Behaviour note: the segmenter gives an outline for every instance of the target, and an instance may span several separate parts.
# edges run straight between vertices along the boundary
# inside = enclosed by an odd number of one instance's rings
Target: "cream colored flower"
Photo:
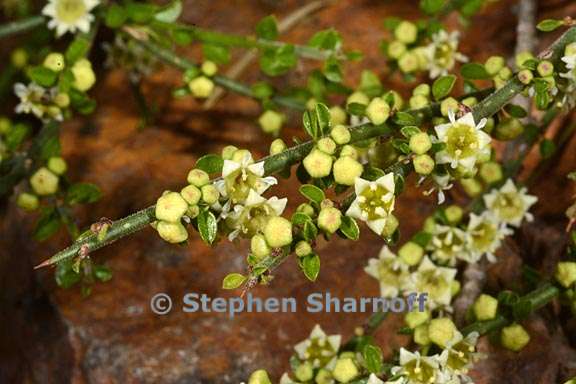
[[[418,352],[411,352],[401,347],[400,352],[399,366],[392,368],[392,374],[397,375],[402,375],[405,380],[403,383],[408,384],[427,384],[438,383],[438,380],[441,376],[440,366],[442,362],[441,357],[437,355],[429,356],[423,356]]]
[[[74,33],[78,30],[85,33],[89,32],[91,22],[95,19],[91,13],[92,9],[99,5],[99,0],[49,0],[48,4],[43,9],[41,13],[51,18],[48,24],[48,29],[56,29],[56,36],[60,37],[68,32]]]
[[[519,227],[524,219],[529,221],[533,220],[533,216],[527,211],[538,201],[537,197],[526,193],[526,187],[518,188],[511,179],[508,179],[504,185],[499,189],[494,189],[489,193],[484,195],[484,202],[487,208],[496,218],[502,222],[515,227]]]
[[[430,78],[434,79],[435,78],[446,74],[454,68],[456,62],[467,62],[468,58],[457,51],[459,42],[459,33],[456,31],[449,33],[443,30],[441,30],[432,36],[432,41],[426,48],[427,62]]]
[[[456,276],[457,270],[453,268],[441,267],[436,266],[426,255],[422,261],[417,270],[411,274],[404,284],[403,290],[411,292],[424,292],[428,293],[428,299],[427,304],[429,311],[439,307],[450,309],[450,304],[452,296],[452,285]]]
[[[33,82],[27,85],[18,82],[14,86],[14,93],[20,98],[20,103],[16,106],[15,111],[16,113],[29,114],[31,113],[40,119],[44,116],[45,110],[43,107],[42,101],[47,93],[46,89]]]
[[[482,358],[482,355],[476,351],[476,346],[479,335],[477,332],[473,332],[465,337],[459,332],[457,332],[455,339],[449,342],[442,354],[445,365],[445,369],[448,371],[449,375],[456,379],[463,379],[465,383],[468,378],[467,375],[469,370],[473,365],[475,363]]]
[[[346,215],[366,222],[369,228],[379,235],[381,235],[387,220],[394,208],[395,197],[394,194],[395,189],[394,174],[389,173],[374,181],[365,180],[361,178],[357,178],[354,185],[355,189],[356,197],[348,210],[347,209]]]
[[[365,272],[379,281],[381,296],[384,297],[390,298],[398,296],[401,288],[404,284],[409,275],[408,270],[408,265],[405,263],[386,246],[381,249],[378,259],[374,258],[369,259],[368,264],[365,268]]]
[[[431,240],[428,245],[428,250],[431,251],[431,258],[436,261],[442,264],[451,266],[455,265],[458,258],[464,258],[464,254],[466,250],[466,233],[460,229],[456,227],[437,224],[434,227]]]
[[[467,235],[467,248],[468,252],[464,253],[467,262],[473,263],[479,261],[484,254],[490,262],[495,262],[496,258],[494,254],[500,246],[503,239],[508,235],[512,234],[512,230],[508,228],[505,224],[501,222],[489,211],[485,211],[480,215],[471,213],[466,231]]]
[[[332,335],[328,336],[319,325],[316,325],[307,339],[297,344],[294,348],[300,360],[311,362],[315,368],[331,366],[335,363],[337,354],[341,344],[341,335]]]

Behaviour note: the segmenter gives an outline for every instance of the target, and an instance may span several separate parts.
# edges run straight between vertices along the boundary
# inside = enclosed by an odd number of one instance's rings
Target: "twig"
[[[28,31],[33,29],[43,24],[44,24],[45,20],[43,16],[34,16],[29,18],[8,23],[0,26],[0,38],[2,38],[15,34]]]

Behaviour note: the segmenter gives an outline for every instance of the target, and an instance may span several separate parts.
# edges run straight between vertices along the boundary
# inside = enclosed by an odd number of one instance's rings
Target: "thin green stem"
[[[8,23],[0,26],[0,38],[7,37],[11,35],[28,31],[40,26],[44,24],[45,20],[43,16],[34,16],[29,18]]]

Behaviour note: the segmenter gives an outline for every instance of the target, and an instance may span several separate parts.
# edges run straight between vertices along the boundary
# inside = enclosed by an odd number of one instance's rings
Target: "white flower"
[[[426,48],[426,52],[430,78],[434,79],[439,76],[446,75],[454,66],[457,61],[464,62],[469,61],[467,57],[457,51],[459,42],[459,33],[456,31],[449,33],[443,30],[441,30],[432,36],[432,41]]]
[[[512,233],[511,229],[507,227],[505,223],[500,222],[490,211],[485,211],[480,215],[471,213],[466,231],[467,235],[467,248],[468,252],[465,253],[466,261],[473,263],[478,261],[485,254],[490,262],[495,262],[496,258],[494,254],[500,246],[503,239]]]
[[[386,384],[381,380],[376,376],[376,375],[372,373],[370,375],[366,384]]]
[[[297,384],[297,382],[293,381],[289,376],[287,373],[284,373],[281,378],[279,384]]]
[[[466,240],[466,233],[460,229],[456,227],[437,224],[434,227],[431,240],[428,245],[428,250],[430,250],[432,259],[440,263],[452,266],[455,265],[457,258],[464,258],[463,254],[465,250]]]
[[[467,383],[471,382],[470,378],[467,375],[470,368],[479,360],[483,358],[483,354],[476,352],[476,346],[479,336],[478,332],[473,332],[465,337],[458,331],[453,341],[450,341],[442,353],[443,368],[445,369],[447,379],[451,380],[450,382],[458,383],[463,382]]]
[[[392,368],[392,374],[397,375],[402,375],[405,379],[404,383],[409,384],[428,384],[437,383],[438,379],[441,375],[440,368],[441,364],[443,364],[442,357],[437,355],[429,356],[423,356],[418,352],[411,352],[401,347],[400,352],[399,366]]]
[[[563,96],[562,103],[565,107],[570,108],[574,107],[576,104],[576,55],[566,55],[560,59],[566,64],[567,71],[558,75],[566,80],[567,84],[563,88]]]
[[[89,32],[91,23],[95,17],[90,13],[92,9],[99,5],[99,0],[49,0],[48,4],[43,9],[41,13],[51,18],[48,24],[48,29],[56,29],[56,36],[60,37],[68,32],[74,33],[78,30],[85,33]]]
[[[374,181],[369,181],[361,178],[357,178],[354,185],[356,197],[348,210],[347,209],[346,215],[366,222],[369,228],[379,235],[381,235],[387,220],[394,208],[395,197],[394,194],[395,189],[394,174],[389,173]]]
[[[454,184],[450,183],[451,179],[450,174],[437,174],[432,174],[432,179],[435,184],[433,187],[423,192],[424,195],[427,196],[431,194],[437,189],[438,203],[439,205],[443,204],[445,200],[445,195],[444,191],[452,188]],[[423,183],[426,179],[426,177],[422,177],[418,182],[419,184]]]
[[[44,115],[45,111],[42,103],[47,94],[47,90],[33,82],[27,86],[21,83],[16,83],[14,86],[14,93],[20,98],[20,103],[16,106],[15,111],[17,113],[29,114],[31,113],[41,119]]]
[[[436,162],[439,164],[450,164],[451,168],[461,167],[466,171],[472,171],[479,157],[489,155],[491,138],[482,129],[486,123],[486,119],[482,119],[477,125],[471,112],[456,120],[453,111],[449,111],[449,115],[450,123],[440,125],[435,127],[438,141],[445,144],[445,148],[436,153]]]
[[[533,220],[533,216],[528,211],[532,205],[538,201],[537,197],[526,193],[527,189],[524,187],[518,189],[512,180],[508,179],[504,185],[499,189],[492,190],[490,193],[484,195],[484,201],[487,208],[500,221],[515,227],[519,227],[524,219],[529,221]]]
[[[333,365],[335,363],[337,354],[341,344],[341,335],[333,335],[327,336],[320,326],[316,325],[307,339],[297,344],[294,348],[300,360],[311,362],[315,368],[319,368]]]
[[[445,307],[445,309],[450,309],[450,304],[452,296],[452,285],[456,276],[457,270],[453,268],[441,267],[436,266],[426,255],[418,267],[417,271],[413,272],[405,282],[403,290],[411,292],[423,292],[428,293],[428,299],[427,304],[429,311],[439,307]]]
[[[384,246],[381,250],[378,259],[374,258],[369,259],[368,264],[365,268],[365,272],[379,281],[380,285],[380,291],[382,297],[392,298],[398,296],[401,288],[405,283],[405,281],[408,277],[408,265],[403,262],[398,256],[391,252],[387,246]]]

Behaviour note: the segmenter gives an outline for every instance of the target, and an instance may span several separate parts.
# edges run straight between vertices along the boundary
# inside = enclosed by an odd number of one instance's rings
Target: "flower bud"
[[[425,346],[429,345],[431,342],[429,335],[428,325],[426,324],[422,324],[414,329],[414,333],[413,336],[414,342],[418,344],[418,345]]]
[[[192,185],[189,185],[185,187],[180,191],[180,194],[189,205],[195,205],[199,202],[202,195],[201,191],[196,186]]]
[[[328,207],[320,210],[318,217],[318,224],[319,228],[329,234],[335,233],[339,228],[341,224],[341,220],[342,214],[340,210],[336,208],[332,207]]]
[[[368,105],[370,101],[368,97],[363,92],[357,91],[349,95],[346,102],[347,106],[349,104],[355,103],[364,105]]]
[[[391,214],[387,217],[386,222],[384,228],[381,235],[386,238],[388,238],[392,236],[397,229],[399,225],[399,223],[397,219],[394,215]]]
[[[343,156],[335,161],[333,168],[333,175],[336,183],[344,185],[350,186],[354,185],[356,179],[362,175],[363,170],[363,166],[358,161],[353,158],[349,156]]]
[[[187,182],[192,185],[199,187],[201,187],[209,183],[209,177],[208,173],[200,169],[193,169],[188,173],[187,178]]]
[[[46,57],[43,63],[43,66],[53,71],[54,72],[58,72],[62,71],[65,67],[65,61],[64,56],[60,53],[51,53],[46,56]]]
[[[527,85],[531,83],[534,77],[532,71],[528,69],[524,69],[519,72],[517,76],[521,83]]]
[[[568,288],[576,282],[576,262],[559,262],[556,269],[555,276],[556,279],[563,287]]]
[[[508,80],[510,79],[512,75],[512,71],[508,67],[504,67],[498,72],[497,77],[498,78],[502,80]]]
[[[483,188],[480,182],[477,180],[473,178],[470,178],[466,179],[461,179],[460,182],[464,190],[470,197],[474,197],[479,196],[482,192]]]
[[[90,89],[95,84],[96,78],[95,74],[92,68],[92,64],[86,59],[80,59],[75,63],[71,69],[75,79],[73,84],[74,88],[84,92]]]
[[[479,174],[483,181],[488,184],[492,184],[502,180],[503,176],[502,168],[499,163],[495,162],[487,162],[481,165]]]
[[[341,383],[347,383],[351,381],[359,375],[359,371],[357,366],[352,358],[339,358],[336,362],[332,373],[334,378]]]
[[[282,217],[273,217],[269,219],[264,228],[264,235],[267,242],[270,247],[275,248],[279,248],[287,245],[292,242],[292,226],[291,222]]]
[[[200,211],[200,209],[198,205],[190,205],[187,210],[186,212],[186,216],[187,216],[191,219],[193,219],[199,215]]]
[[[12,65],[16,68],[20,69],[25,67],[28,63],[28,58],[29,60],[28,54],[25,49],[19,48],[11,52],[10,60],[11,60]]]
[[[463,212],[462,208],[456,205],[451,205],[445,209],[444,213],[446,217],[446,218],[450,224],[457,224],[462,220],[463,216]]]
[[[54,98],[54,102],[58,107],[63,108],[67,108],[70,104],[70,98],[68,94],[64,93],[58,93]]]
[[[543,77],[550,76],[554,73],[554,66],[550,61],[546,60],[543,60],[538,64],[537,69],[538,73]]]
[[[404,43],[409,44],[415,42],[417,38],[418,30],[417,26],[415,24],[408,21],[402,21],[397,26],[394,31],[394,35],[396,39]]]
[[[333,139],[336,144],[341,145],[347,144],[350,140],[351,139],[351,135],[349,130],[346,126],[339,124],[340,125],[335,125],[332,129],[330,133],[331,138]]]
[[[280,113],[273,110],[267,110],[259,117],[258,122],[263,132],[270,134],[277,135],[281,128],[284,120],[284,116]]]
[[[350,145],[345,145],[342,149],[340,153],[340,157],[344,157],[346,156],[351,157],[355,159],[358,159],[359,155],[358,152],[354,146]]]
[[[345,124],[347,119],[347,116],[346,111],[339,106],[334,106],[330,108],[331,124],[334,126],[341,124]]]
[[[497,314],[498,304],[498,300],[490,295],[482,294],[476,300],[473,306],[474,313],[477,320],[482,321],[490,320],[495,318]]]
[[[373,98],[366,109],[366,115],[374,125],[381,125],[387,120],[390,115],[390,106],[381,98],[377,97]]]
[[[221,155],[224,160],[231,160],[231,159],[236,151],[238,150],[238,148],[232,145],[228,145],[222,149]]]
[[[217,73],[218,69],[217,65],[213,62],[209,60],[208,60],[204,62],[203,61],[201,68],[202,73],[209,77],[213,76]]]
[[[420,155],[426,153],[432,147],[432,143],[428,134],[424,132],[420,132],[411,136],[409,142],[409,147],[415,154]]]
[[[214,185],[210,184],[207,184],[201,187],[202,199],[206,204],[211,205],[215,204],[218,200],[220,196],[220,195],[218,191]]]
[[[310,111],[313,111],[318,103],[316,99],[314,98],[310,98],[306,103],[306,109]]]
[[[317,149],[314,149],[304,158],[303,163],[304,167],[308,173],[312,178],[321,178],[330,175],[333,161],[331,156]]]
[[[564,54],[566,56],[571,56],[576,55],[576,42],[572,42],[565,47]]]
[[[418,311],[413,311],[407,313],[404,318],[406,324],[409,328],[414,329],[423,324],[427,322],[430,318],[430,313],[426,311],[422,312]]]
[[[329,155],[333,155],[335,153],[336,149],[336,143],[330,138],[326,137],[321,139],[316,143],[317,148],[321,151]]]
[[[447,318],[438,318],[431,320],[428,328],[429,336],[430,340],[434,343],[443,348],[445,348],[449,342],[453,340],[456,335],[457,335],[458,331],[455,325],[451,319]]]
[[[505,65],[505,59],[501,56],[490,56],[486,61],[484,65],[486,72],[491,76],[495,76]]]
[[[273,141],[270,146],[270,155],[275,155],[280,153],[286,150],[287,146],[286,145],[282,139],[278,138]]]
[[[251,239],[251,251],[254,256],[259,260],[271,254],[271,249],[265,239],[263,235],[259,234],[255,234]]]
[[[411,109],[420,109],[426,107],[429,103],[429,101],[427,97],[422,95],[413,95],[409,100],[409,104]]]
[[[204,76],[200,76],[191,80],[188,84],[188,86],[193,96],[197,98],[208,98],[212,93],[214,89],[214,84],[212,80]]]
[[[65,160],[61,157],[52,157],[48,159],[47,166],[50,171],[57,175],[61,175],[65,173],[67,170],[67,164]]]
[[[261,369],[256,371],[255,371],[251,374],[249,379],[248,384],[272,384],[266,371]]]
[[[457,100],[452,97],[448,97],[441,102],[441,113],[444,117],[449,115],[449,111],[452,110],[453,113],[456,113],[459,109],[459,104]]]
[[[410,51],[407,51],[402,55],[398,61],[398,65],[400,69],[403,73],[410,73],[418,70],[419,66],[419,60],[417,55]]]
[[[416,56],[418,60],[418,64],[420,72],[421,71],[427,71],[429,66],[430,60],[427,47],[420,46],[415,48],[412,51]]]
[[[435,231],[436,223],[433,217],[431,216],[427,218],[424,220],[423,230],[428,233],[432,233]]]
[[[41,167],[32,175],[29,181],[32,188],[36,194],[42,196],[54,194],[58,189],[59,180],[58,176],[51,171],[45,167]]]
[[[303,382],[307,382],[313,379],[314,377],[313,367],[311,363],[307,361],[305,361],[298,365],[297,367],[294,371],[294,375],[298,381]]]
[[[11,123],[10,119],[0,116],[0,135],[5,135],[9,133],[12,127],[12,123]]]
[[[251,152],[245,149],[240,149],[236,151],[235,151],[232,156],[231,159],[232,161],[240,163],[244,160],[243,159],[249,156],[251,157]]]
[[[388,44],[387,50],[388,56],[394,59],[398,59],[407,51],[406,46],[403,42],[399,41],[393,41]]]
[[[525,62],[529,60],[534,59],[534,57],[532,53],[528,51],[518,53],[515,57],[515,61],[517,68],[521,68]]]
[[[460,102],[464,105],[471,108],[475,106],[478,102],[477,98],[473,97],[468,97],[464,99]]]
[[[506,348],[513,351],[517,352],[524,348],[528,344],[530,340],[530,336],[522,326],[518,324],[514,324],[503,328],[501,332],[501,344]]]
[[[17,206],[24,210],[28,211],[32,211],[36,210],[39,206],[39,200],[37,196],[33,194],[29,193],[20,193],[17,198]]]
[[[502,121],[495,128],[494,132],[494,136],[499,140],[505,141],[512,140],[519,136],[524,130],[522,123],[518,119],[514,118],[510,118]]]
[[[426,154],[416,156],[413,160],[413,164],[415,172],[421,175],[428,175],[434,170],[435,164],[434,160],[430,156]]]
[[[424,249],[418,244],[414,242],[409,241],[400,248],[398,252],[399,257],[409,266],[414,266],[419,264],[424,254]]]
[[[297,211],[305,214],[311,217],[314,215],[315,211],[313,207],[309,204],[307,203],[303,203],[298,206]]]
[[[186,229],[182,224],[178,222],[174,223],[175,222],[158,221],[156,228],[161,238],[170,243],[180,243],[186,241],[188,237],[188,233]]]
[[[162,195],[157,201],[155,211],[155,215],[157,219],[163,221],[173,223],[179,222],[181,218],[186,212],[188,208],[188,204],[184,198],[178,193],[174,192],[169,192]]]
[[[332,373],[328,370],[324,368],[321,368],[316,375],[315,380],[314,378],[315,384],[330,384],[334,383]],[[564,383],[567,384],[573,384],[571,383]]]
[[[414,88],[413,93],[413,95],[419,95],[427,97],[430,96],[431,89],[429,85],[424,83],[422,84],[420,84]]]
[[[457,280],[455,280],[451,282],[451,296],[453,297],[457,295],[460,291],[461,287],[461,283]]]
[[[304,241],[299,241],[295,247],[295,251],[296,255],[300,257],[304,257],[310,255],[312,252],[312,248],[308,242]]]

